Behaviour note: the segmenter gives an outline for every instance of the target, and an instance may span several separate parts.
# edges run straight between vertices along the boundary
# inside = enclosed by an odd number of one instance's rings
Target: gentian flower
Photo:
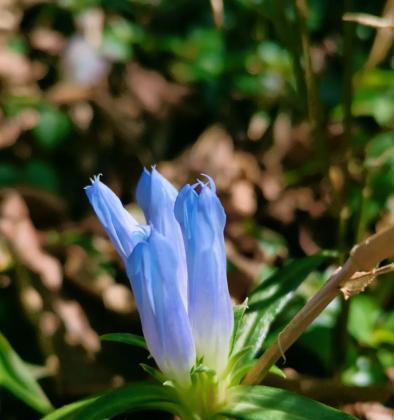
[[[227,284],[223,229],[225,222],[225,213],[216,194],[215,185],[209,176],[207,185],[201,181],[191,185],[186,185],[179,193],[154,167],[152,171],[144,170],[138,184],[136,194],[137,201],[144,212],[148,225],[140,225],[125,209],[116,195],[95,176],[92,180],[92,184],[85,188],[89,200],[106,231],[125,264],[140,315],[143,331],[148,347],[160,370],[179,387],[188,388],[191,384],[190,372],[196,365],[197,360],[220,376],[226,366],[233,325],[232,307]]]
[[[216,194],[215,183],[208,176],[209,186],[200,181],[192,186],[187,185],[182,188],[175,203],[175,215],[182,229],[187,258],[188,280],[188,293],[189,317],[195,341],[197,357],[203,359],[205,364],[220,373],[225,368],[227,360],[226,356],[229,351],[229,339],[231,335],[233,326],[233,313],[227,284],[226,265],[226,258],[223,232],[226,218],[224,210]]]

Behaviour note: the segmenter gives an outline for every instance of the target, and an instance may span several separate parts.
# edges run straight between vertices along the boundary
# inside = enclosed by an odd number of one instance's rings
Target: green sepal
[[[216,371],[214,369],[210,368],[202,363],[200,363],[195,366],[194,366],[191,371],[191,376],[201,373],[206,373],[210,375],[216,375]]]

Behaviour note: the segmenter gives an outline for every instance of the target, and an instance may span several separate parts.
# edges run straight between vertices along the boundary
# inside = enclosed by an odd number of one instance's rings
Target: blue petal
[[[187,272],[185,251],[182,234],[179,224],[174,215],[174,205],[178,193],[177,189],[154,168],[150,171],[144,169],[137,186],[136,195],[137,202],[142,209],[148,222],[153,225],[157,231],[167,238],[168,242],[172,244],[174,250],[178,256],[178,271],[176,276],[176,280],[180,286],[181,294],[186,306],[187,304]]]
[[[180,191],[175,206],[175,215],[181,226],[186,250],[188,274],[188,311],[196,346],[197,357],[204,357],[204,363],[220,372],[225,368],[233,326],[233,315],[231,301],[228,289],[226,273],[226,260],[223,231],[226,218],[223,208],[215,192],[215,187],[213,182],[210,178],[209,182],[210,186],[200,183],[196,186],[187,185]],[[200,193],[196,193],[196,188],[200,188]]]
[[[177,189],[154,168],[149,172],[145,167],[138,183],[136,191],[136,199],[138,204],[142,209],[148,221],[153,224],[161,232],[167,228],[168,220],[169,216],[173,213],[174,204],[178,193]]]
[[[127,259],[136,245],[147,236],[148,231],[147,227],[140,226],[127,210],[123,207],[118,197],[113,192],[113,191],[100,181],[99,177],[95,177],[92,181],[92,185],[85,187],[85,191],[91,204],[93,207],[100,221],[107,232],[116,249],[123,259]]]
[[[182,299],[178,284],[174,280],[177,274],[178,258],[167,239],[153,227],[149,239],[139,244],[131,255],[127,262],[127,272],[130,279],[141,318],[143,330],[149,349],[160,369],[170,378],[185,386],[190,385],[190,371],[195,361],[195,348],[190,325],[186,309]]]

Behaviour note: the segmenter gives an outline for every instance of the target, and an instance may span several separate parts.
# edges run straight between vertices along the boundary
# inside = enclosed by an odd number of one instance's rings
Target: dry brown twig
[[[343,17],[343,21],[355,22],[366,26],[370,26],[376,28],[383,28],[394,29],[394,19],[389,17],[381,17],[368,14],[360,13],[346,13]]]
[[[375,234],[356,246],[351,250],[350,255],[343,267],[337,269],[326,283],[305,305],[290,322],[278,336],[274,342],[259,359],[243,380],[243,384],[256,384],[261,382],[268,372],[270,368],[283,354],[301,335],[310,324],[339,293],[350,284],[354,291],[348,292],[352,295],[361,291],[366,287],[365,283],[365,279],[370,279],[371,275],[376,275],[377,271],[375,268],[380,262],[394,255],[394,225],[389,228]],[[359,287],[353,287],[355,279],[360,281]],[[392,271],[392,264],[379,270],[383,271],[388,270],[389,266]],[[366,272],[361,274],[355,273]]]

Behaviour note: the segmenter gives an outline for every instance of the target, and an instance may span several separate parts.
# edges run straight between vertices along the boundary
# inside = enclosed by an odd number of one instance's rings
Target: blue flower
[[[188,312],[196,347],[197,358],[203,358],[205,364],[220,373],[225,367],[229,350],[229,343],[233,327],[233,312],[227,283],[226,268],[226,260],[223,231],[226,219],[224,210],[216,194],[215,185],[212,179],[208,177],[208,186],[200,181],[191,186],[187,185],[183,187],[178,196],[175,205],[175,214],[182,230],[187,258],[188,280]]]
[[[193,185],[186,185],[179,193],[154,167],[151,172],[144,170],[139,181],[136,192],[137,201],[144,212],[148,225],[140,225],[124,208],[115,194],[96,177],[92,179],[92,184],[85,189],[90,202],[125,264],[141,319],[143,331],[148,347],[158,366],[167,377],[184,387],[190,385],[190,372],[197,359],[203,359],[203,363],[220,374],[225,368],[233,325],[232,307],[227,284],[223,229],[225,224],[225,213],[216,194],[214,182],[208,176],[208,185],[200,181]]]
[[[177,277],[179,284],[183,301],[187,308],[187,273],[185,249],[183,244],[182,233],[174,214],[174,205],[178,192],[174,186],[167,180],[154,168],[150,172],[144,168],[136,189],[136,199],[138,204],[142,209],[148,222],[154,226],[172,245],[177,255],[179,260]]]

